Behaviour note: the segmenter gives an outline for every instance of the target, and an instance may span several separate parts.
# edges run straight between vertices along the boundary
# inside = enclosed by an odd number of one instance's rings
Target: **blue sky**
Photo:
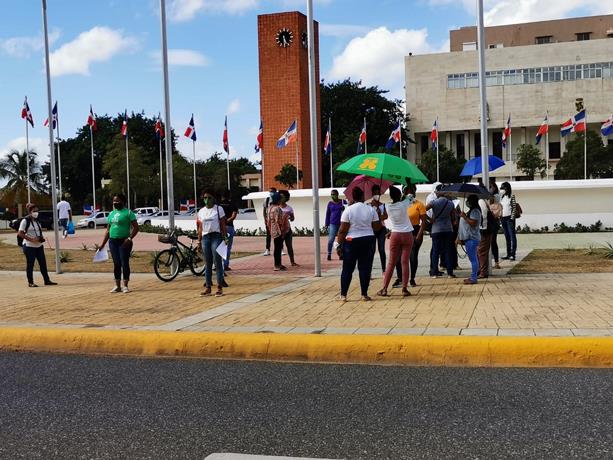
[[[259,121],[257,34],[257,14],[305,9],[306,0],[167,0],[169,46],[171,58],[170,74],[172,122],[178,133],[183,132],[193,111],[198,135],[197,158],[205,158],[220,149],[224,118],[227,113],[232,154],[256,160],[253,147]],[[49,28],[51,33],[53,99],[59,102],[61,137],[70,137],[86,122],[90,102],[98,114],[144,110],[149,116],[163,109],[162,81],[159,60],[160,37],[158,0],[48,0]],[[322,77],[329,81],[350,77],[388,89],[397,97],[402,97],[403,73],[402,57],[410,51],[416,54],[448,50],[449,29],[475,23],[473,0],[315,0],[315,15],[320,24],[320,57]],[[24,125],[20,115],[24,94],[28,96],[36,127],[30,131],[31,146],[47,157],[46,130],[41,126],[46,114],[46,88],[43,70],[42,21],[39,0],[4,0],[0,22],[0,154],[11,148],[24,146]],[[486,21],[495,24],[613,12],[613,6],[594,0],[560,0],[553,5],[547,0],[486,0]],[[191,142],[181,139],[178,149],[191,158]]]

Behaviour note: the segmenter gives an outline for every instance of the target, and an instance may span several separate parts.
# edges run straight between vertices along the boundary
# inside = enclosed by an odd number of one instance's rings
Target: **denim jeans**
[[[357,263],[361,289],[361,295],[366,296],[367,294],[370,281],[374,255],[372,247],[375,243],[375,236],[367,236],[365,237],[354,238],[350,241],[346,240],[343,244],[343,262],[341,276],[341,295],[346,296],[348,292],[352,279],[353,273]]]
[[[44,250],[44,246],[36,247],[29,247],[24,245],[23,250],[26,257],[26,272],[28,283],[33,284],[33,270],[35,261],[38,261],[39,266],[41,274],[45,282],[49,282],[49,278]]]
[[[224,279],[223,260],[217,252],[218,247],[222,241],[221,233],[217,232],[202,235],[202,248],[205,261],[205,287],[212,287],[212,278],[213,262],[216,270],[216,278],[218,287],[222,287]]]
[[[380,259],[382,272],[384,273],[386,269],[386,257],[385,246],[387,231],[384,227],[380,231],[375,233],[371,251],[372,251],[373,261],[374,265],[374,256],[378,249]]]
[[[65,235],[67,234],[67,228],[69,219],[65,218],[58,220],[58,226],[62,228],[62,234]]]
[[[328,229],[328,243],[327,254],[330,255],[332,254],[333,245],[338,232],[340,226],[335,224],[329,224]]]
[[[110,250],[114,265],[114,278],[116,281],[120,281],[122,277],[122,270],[123,272],[123,277],[124,281],[129,281],[130,277],[130,267],[129,262],[132,245],[128,248],[124,248],[123,243],[127,240],[123,238],[117,239],[110,238],[109,241],[109,250]]]
[[[517,241],[515,223],[515,219],[510,219],[512,217],[508,216],[502,218],[502,225],[506,241],[507,257],[516,257]]]
[[[228,248],[227,257],[225,261],[224,262],[224,269],[227,269],[229,267],[230,263],[231,250],[233,245],[233,241],[235,233],[235,230],[233,226],[228,225],[226,228],[228,237],[228,242],[227,244]]]
[[[471,274],[470,279],[473,281],[477,281],[478,274],[479,270],[479,262],[477,254],[477,249],[480,241],[471,239],[465,241],[466,252],[471,264]]]
[[[431,262],[431,268],[430,275],[433,276],[438,272],[438,265],[439,257],[442,255],[448,275],[452,275],[454,269],[452,252],[455,251],[454,240],[453,242],[454,232],[439,232],[431,234],[432,241]],[[437,271],[432,272],[433,269]]]

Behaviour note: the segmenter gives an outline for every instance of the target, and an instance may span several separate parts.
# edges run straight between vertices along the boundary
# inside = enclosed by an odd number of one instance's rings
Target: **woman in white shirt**
[[[501,197],[500,202],[502,206],[502,225],[506,241],[507,254],[506,257],[502,257],[503,260],[510,260],[514,261],[516,258],[517,242],[515,222],[516,217],[516,205],[517,207],[515,196],[512,192],[511,185],[507,182],[503,182],[500,187],[501,191]]]
[[[198,244],[205,259],[205,289],[200,296],[207,296],[211,294],[212,282],[212,276],[213,262],[215,266],[217,282],[217,289],[215,296],[219,297],[223,295],[223,287],[227,285],[224,280],[224,276],[223,261],[217,250],[222,241],[227,240],[226,223],[225,213],[222,207],[215,204],[215,200],[214,193],[206,190],[203,194],[203,198],[204,207],[198,211],[197,218]]]
[[[387,227],[391,230],[390,239],[390,255],[384,277],[383,288],[376,294],[380,296],[388,296],[387,289],[391,280],[397,262],[400,257],[402,268],[402,293],[405,297],[410,295],[408,288],[409,277],[410,273],[409,268],[409,260],[414,240],[413,233],[413,228],[408,215],[408,208],[412,205],[413,199],[407,196],[403,200],[401,190],[391,185],[388,191],[393,202],[387,206]]]
[[[42,228],[38,220],[38,208],[35,204],[29,203],[26,208],[28,212],[27,216],[21,220],[19,227],[18,237],[22,239],[22,248],[27,260],[26,273],[29,287],[39,287],[34,283],[33,276],[34,261],[38,261],[41,274],[43,277],[45,286],[58,284],[51,281],[49,277],[44,250],[44,245],[45,239],[43,235]]]
[[[343,255],[343,263],[341,275],[341,291],[339,299],[343,302],[347,301],[347,296],[356,263],[358,267],[361,291],[361,299],[365,301],[372,300],[368,295],[368,289],[370,281],[374,255],[372,248],[375,241],[375,232],[381,228],[380,218],[373,207],[364,203],[364,192],[356,186],[352,192],[353,203],[344,210],[341,216],[341,222],[337,238],[338,245]]]

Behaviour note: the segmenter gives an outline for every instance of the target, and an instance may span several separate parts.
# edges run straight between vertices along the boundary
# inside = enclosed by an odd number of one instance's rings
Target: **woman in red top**
[[[275,271],[284,271],[288,269],[281,263],[282,250],[284,239],[289,230],[289,219],[288,214],[283,211],[280,205],[281,201],[281,193],[275,192],[270,195],[270,205],[268,211],[267,226],[272,239],[274,247],[273,254]]]

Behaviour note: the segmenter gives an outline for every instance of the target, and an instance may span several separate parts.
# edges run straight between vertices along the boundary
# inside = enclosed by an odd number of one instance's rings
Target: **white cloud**
[[[236,113],[240,111],[241,105],[240,100],[238,99],[233,99],[229,104],[227,108],[226,113],[229,115]]]
[[[366,26],[346,24],[330,24],[322,23],[319,27],[320,35],[325,36],[330,36],[340,38],[345,37],[349,37],[366,34],[370,29]]]
[[[245,12],[258,6],[259,0],[173,0],[169,7],[169,17],[172,21],[179,22],[188,21],[194,18],[200,12],[222,13],[231,14],[240,14]]]
[[[29,145],[30,151],[33,151],[37,153],[38,162],[41,164],[49,159],[49,142],[47,138],[29,137]],[[26,137],[22,136],[13,139],[7,142],[7,144],[2,148],[0,148],[0,157],[3,157],[12,150],[25,151],[26,149]]]
[[[44,47],[44,40],[42,36],[35,36],[31,37],[25,36],[17,37],[13,37],[5,39],[0,39],[0,49],[4,53],[11,56],[21,58],[27,58],[33,53],[41,51]],[[49,43],[52,44],[60,37],[60,29],[53,29],[49,34]]]
[[[193,50],[185,49],[170,49],[168,52],[168,57],[169,65],[180,66],[205,66],[209,65],[210,61],[208,57],[201,53]],[[158,60],[160,59],[159,53],[155,53]]]
[[[341,53],[334,57],[332,67],[326,79],[338,79],[351,78],[355,80],[360,80],[367,85],[378,85],[391,91],[392,96],[401,97],[404,80],[404,57],[410,53],[419,54],[438,51],[427,42],[427,29],[416,30],[408,29],[402,29],[391,31],[385,27],[381,27],[368,32],[365,36],[353,38]]]
[[[51,72],[53,76],[72,74],[90,75],[90,65],[95,62],[103,62],[109,60],[119,53],[133,51],[138,45],[137,39],[125,35],[122,31],[100,26],[96,26],[88,31],[81,33],[76,39],[63,45],[51,54],[50,58]]]

